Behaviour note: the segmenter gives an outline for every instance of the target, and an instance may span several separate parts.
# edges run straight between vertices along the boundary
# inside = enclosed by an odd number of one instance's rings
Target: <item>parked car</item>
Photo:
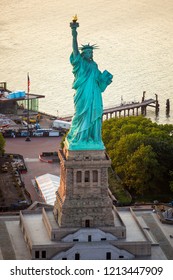
[[[60,135],[59,131],[53,131],[53,130],[49,132],[49,136],[53,136],[51,137],[56,136],[60,136]]]
[[[53,130],[51,129],[38,129],[35,131],[33,131],[33,136],[49,136],[49,132]]]
[[[28,135],[28,131],[26,130],[22,131],[20,131],[20,136],[23,137],[27,137]]]

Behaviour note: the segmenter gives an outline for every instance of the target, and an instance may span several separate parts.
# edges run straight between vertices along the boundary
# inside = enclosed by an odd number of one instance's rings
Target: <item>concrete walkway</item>
[[[5,260],[14,260],[16,259],[15,254],[10,238],[5,222],[1,221],[0,222],[0,246],[1,254],[1,258]]]
[[[168,260],[173,260],[173,249],[170,243],[167,239],[164,233],[161,229],[157,224],[151,214],[144,213],[142,216],[144,220],[150,229],[153,235],[159,244],[161,248],[166,256]]]

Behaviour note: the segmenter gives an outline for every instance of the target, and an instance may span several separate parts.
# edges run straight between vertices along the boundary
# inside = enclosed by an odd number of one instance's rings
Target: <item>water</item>
[[[78,37],[79,45],[90,42],[92,44],[97,43],[100,48],[94,52],[94,59],[97,63],[101,71],[106,69],[114,75],[113,82],[103,94],[104,107],[119,105],[122,97],[125,102],[134,101],[140,101],[142,97],[142,92],[146,90],[146,98],[155,98],[155,93],[159,95],[160,111],[157,121],[161,123],[173,123],[173,80],[172,76],[173,70],[173,0],[167,0],[97,0],[48,0],[0,0],[1,9],[0,26],[0,81],[6,81],[9,89],[14,90],[27,90],[27,71],[30,75],[31,85],[31,93],[43,94],[47,97],[40,101],[40,110],[49,113],[61,116],[73,114],[73,96],[74,92],[71,88],[73,78],[72,69],[68,59],[71,52],[71,32],[69,24],[74,14],[78,14],[80,26],[78,30]],[[166,118],[165,109],[166,101],[169,97],[171,105],[170,117]],[[148,116],[155,120],[154,109],[149,108]]]

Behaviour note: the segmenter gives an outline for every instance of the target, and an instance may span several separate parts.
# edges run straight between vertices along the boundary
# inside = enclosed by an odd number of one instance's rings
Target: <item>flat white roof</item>
[[[47,173],[47,174],[42,175],[35,178],[35,180],[39,188],[46,203],[50,205],[54,205],[54,203],[56,199],[56,191],[57,191],[60,184],[60,177],[58,176]]]

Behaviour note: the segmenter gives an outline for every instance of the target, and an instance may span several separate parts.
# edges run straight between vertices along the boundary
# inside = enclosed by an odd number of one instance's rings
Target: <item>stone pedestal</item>
[[[114,217],[112,211],[112,202],[108,194],[108,167],[110,167],[111,163],[110,159],[103,150],[71,151],[65,148],[63,150],[59,150],[58,152],[60,160],[61,170],[60,186],[56,195],[56,201],[54,207],[54,215],[59,227],[77,227],[81,228],[88,227],[114,227]]]

